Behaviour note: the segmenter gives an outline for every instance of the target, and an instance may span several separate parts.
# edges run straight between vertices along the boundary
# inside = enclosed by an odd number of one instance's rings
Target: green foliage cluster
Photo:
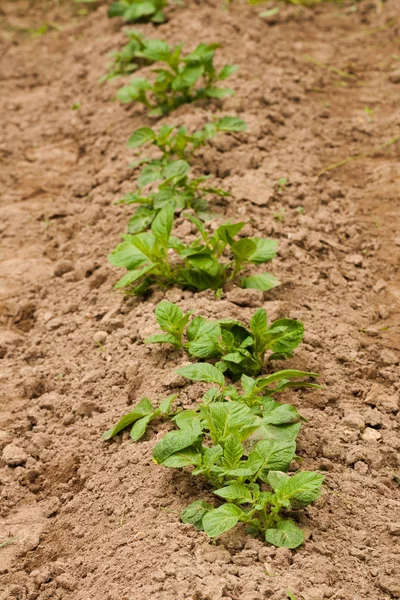
[[[235,376],[243,374],[250,375],[258,375],[263,369],[265,362],[265,355],[269,351],[268,361],[285,359],[292,356],[294,351],[303,339],[304,327],[301,322],[293,319],[280,319],[268,325],[266,310],[259,308],[251,318],[249,328],[236,320],[229,319],[209,320],[198,315],[192,318],[192,311],[183,313],[177,305],[165,300],[158,304],[155,313],[158,324],[165,333],[153,335],[144,340],[148,343],[169,343],[177,348],[186,350],[189,356],[202,359],[218,359],[217,367],[221,370]]]
[[[254,237],[236,239],[237,235],[243,227],[245,223],[223,224],[210,236],[203,224],[198,218],[188,214],[186,216],[197,228],[200,235],[189,244],[172,235],[175,207],[169,204],[158,212],[151,224],[151,231],[132,235],[128,234],[122,235],[124,241],[115,248],[109,256],[109,260],[113,265],[127,269],[128,273],[116,284],[115,288],[128,288],[134,293],[144,293],[154,285],[165,287],[177,285],[196,291],[208,289],[220,290],[227,281],[234,282],[245,266],[249,264],[259,265],[271,260],[276,254],[277,244],[275,240]],[[260,289],[266,291],[279,284],[276,277],[268,273],[261,273],[256,275],[240,278],[241,287]]]
[[[167,0],[119,0],[111,4],[108,11],[108,15],[110,18],[117,17],[122,17],[126,22],[131,23],[139,21],[151,21],[154,23],[161,23],[165,21],[165,17],[163,10],[168,4]]]
[[[128,85],[121,88],[117,93],[117,98],[123,103],[139,102],[148,108],[149,116],[160,117],[168,114],[183,104],[193,102],[200,99],[224,98],[233,94],[231,88],[222,88],[217,85],[226,79],[238,69],[233,65],[226,65],[218,72],[213,61],[216,50],[221,46],[217,44],[199,44],[194,51],[186,56],[182,56],[182,44],[172,48],[165,42],[161,40],[154,40],[151,49],[145,49],[140,53],[144,58],[154,62],[164,63],[165,67],[152,70],[157,76],[154,83],[145,78],[133,78]]]
[[[286,388],[297,379],[318,375],[290,369],[255,379],[246,375],[241,376],[241,390],[226,382],[221,370],[206,362],[179,368],[178,373],[189,379],[214,384],[207,391],[195,410],[178,411],[171,417],[175,428],[164,436],[153,448],[153,461],[161,466],[179,469],[189,467],[193,476],[202,476],[214,490],[214,494],[223,502],[217,508],[199,499],[185,509],[181,516],[182,521],[193,525],[214,539],[241,522],[247,525],[250,533],[280,547],[296,548],[304,541],[304,533],[288,515],[288,511],[296,511],[310,504],[320,496],[323,477],[316,472],[299,472],[289,476],[287,472],[293,459],[296,459],[296,440],[300,427],[300,416],[295,407],[275,401],[273,394]],[[148,423],[153,418],[170,413],[173,396],[162,402],[156,412],[147,399],[143,399],[135,408],[103,436],[109,439],[133,423],[130,436],[136,441],[144,434]],[[296,385],[305,385],[304,380]]]

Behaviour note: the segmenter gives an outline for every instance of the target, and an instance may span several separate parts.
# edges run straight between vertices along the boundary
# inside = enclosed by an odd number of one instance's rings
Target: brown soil
[[[164,293],[156,292],[147,300],[126,299],[111,287],[121,274],[107,264],[106,256],[124,230],[130,209],[113,204],[135,184],[125,143],[133,129],[149,122],[140,107],[124,107],[111,99],[121,80],[99,86],[110,53],[124,41],[122,23],[107,19],[105,3],[83,17],[73,4],[3,0],[0,10],[2,67],[0,75],[2,248],[0,299],[1,370],[0,449],[11,443],[17,467],[0,462],[0,545],[10,537],[18,539],[0,548],[0,599],[157,600],[284,600],[288,589],[300,600],[386,600],[400,597],[400,479],[399,342],[400,143],[382,146],[400,133],[400,1],[340,7],[324,5],[313,11],[287,6],[267,21],[257,16],[258,8],[235,2],[227,12],[219,0],[190,1],[171,10],[168,24],[139,26],[144,33],[191,47],[200,42],[221,41],[218,62],[236,62],[241,67],[231,82],[237,94],[220,106],[184,106],[168,120],[196,127],[215,114],[237,114],[247,121],[250,133],[216,139],[196,162],[235,195],[229,206],[215,207],[218,212],[248,221],[247,232],[280,238],[280,252],[270,268],[285,284],[268,294],[232,291],[217,302],[210,293],[168,291],[164,296],[206,316],[248,318],[261,303],[272,319],[281,315],[303,319],[308,334],[290,365],[321,372],[325,390],[287,394],[309,420],[299,437],[302,468],[326,472],[324,496],[300,518],[308,533],[306,544],[295,552],[263,545],[239,527],[213,544],[204,535],[179,522],[179,511],[193,499],[210,497],[202,481],[153,465],[150,450],[165,428],[155,424],[142,442],[134,445],[126,435],[108,444],[100,435],[143,394],[156,401],[175,390],[186,407],[198,398],[203,386],[185,383],[173,371],[187,359],[179,353],[143,345],[143,338],[156,330],[153,309]],[[347,78],[307,61],[306,54],[353,75]],[[321,168],[361,153],[367,155],[318,176]],[[48,33],[36,39],[22,29],[37,29],[45,22],[53,24]],[[92,339],[97,331],[108,332],[104,353]],[[289,183],[280,190],[277,181],[285,176]],[[181,234],[191,233],[181,224]]]

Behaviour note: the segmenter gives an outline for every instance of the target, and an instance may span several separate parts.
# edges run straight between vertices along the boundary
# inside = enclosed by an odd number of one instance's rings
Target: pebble
[[[388,80],[392,83],[396,84],[400,84],[400,69],[397,69],[388,76]]]
[[[395,365],[399,364],[399,357],[396,353],[389,349],[386,348],[381,351],[380,356],[381,359],[384,364],[389,365]]]
[[[352,264],[357,267],[361,267],[363,264],[363,256],[358,254],[354,254],[346,256],[345,261],[347,263]]]
[[[347,413],[343,419],[343,424],[353,429],[357,429],[361,431],[364,430],[365,426],[365,421],[363,416],[359,413],[355,411],[350,411],[352,412]]]
[[[384,280],[381,279],[377,281],[373,287],[373,291],[376,293],[378,293],[380,292],[387,287],[387,282]]]
[[[13,467],[22,465],[26,463],[28,456],[24,450],[24,449],[12,443],[10,443],[4,447],[2,455],[3,460],[5,461],[8,466]]]
[[[378,431],[372,428],[368,427],[364,430],[364,431],[362,435],[362,439],[367,442],[376,442],[380,440],[382,436],[382,434]]]
[[[69,591],[73,591],[76,589],[77,585],[77,581],[70,574],[66,573],[63,573],[56,577],[56,581],[59,586]]]
[[[53,410],[61,401],[61,397],[55,392],[50,392],[42,395],[39,400],[39,407],[43,409],[49,410]]]
[[[74,265],[71,261],[62,259],[62,260],[57,261],[54,268],[54,275],[58,277],[62,276],[66,273],[70,272],[74,269]]]
[[[108,333],[105,331],[98,331],[93,335],[93,339],[94,343],[99,344],[104,344],[106,341],[108,337]]]
[[[389,526],[389,533],[394,536],[400,536],[400,522],[395,522],[397,523],[390,523]]]
[[[235,289],[227,293],[227,300],[231,302],[240,306],[260,307],[263,303],[263,294],[260,290],[235,288]]]

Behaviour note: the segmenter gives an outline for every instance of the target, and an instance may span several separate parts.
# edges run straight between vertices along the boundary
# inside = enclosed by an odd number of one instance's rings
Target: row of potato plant
[[[246,524],[250,533],[274,545],[295,548],[304,541],[304,534],[291,517],[293,512],[310,504],[320,496],[323,476],[314,472],[286,473],[296,460],[296,439],[303,419],[294,406],[274,399],[287,388],[320,387],[313,381],[319,374],[289,369],[262,375],[263,370],[273,361],[290,358],[304,336],[303,323],[293,319],[280,319],[268,325],[265,309],[257,309],[248,326],[233,319],[208,320],[189,311],[185,313],[175,304],[162,300],[154,312],[162,332],[148,337],[147,343],[171,344],[198,361],[176,371],[189,380],[212,384],[194,409],[184,410],[175,394],[161,401],[157,408],[145,397],[112,428],[103,435],[107,441],[129,426],[132,441],[141,439],[153,419],[168,419],[174,427],[153,448],[153,459],[156,464],[171,468],[189,468],[192,476],[202,476],[218,498],[218,507],[198,499],[183,511],[180,519],[216,538],[240,522]],[[125,289],[126,293],[144,294],[154,286],[165,287],[176,285],[195,291],[213,289],[219,297],[227,283],[267,291],[281,282],[269,273],[246,273],[248,265],[258,265],[268,262],[277,254],[276,240],[238,235],[246,223],[225,223],[214,227],[215,216],[208,208],[213,197],[230,197],[230,192],[206,184],[208,177],[192,175],[190,163],[196,151],[219,133],[239,134],[247,130],[246,124],[237,116],[224,116],[206,124],[201,130],[190,133],[182,126],[140,127],[129,137],[128,148],[155,146],[159,152],[158,158],[141,157],[132,167],[143,165],[136,181],[137,189],[125,195],[119,202],[137,207],[128,224],[128,232],[108,257],[111,263],[128,271],[114,287]],[[219,99],[232,94],[233,90],[219,87],[219,83],[236,71],[235,65],[225,65],[219,72],[212,63],[218,44],[199,44],[192,53],[183,55],[182,45],[171,47],[163,40],[147,40],[138,31],[129,31],[129,43],[116,55],[104,80],[127,75],[144,66],[162,63],[152,70],[157,76],[154,82],[136,77],[116,93],[122,103],[139,102],[146,106],[150,117],[163,117],[183,104],[202,99]],[[109,16],[123,16],[125,21],[149,20],[158,23],[164,20],[165,0],[125,0],[111,5]],[[188,244],[173,234],[176,215],[189,220],[197,234]]]

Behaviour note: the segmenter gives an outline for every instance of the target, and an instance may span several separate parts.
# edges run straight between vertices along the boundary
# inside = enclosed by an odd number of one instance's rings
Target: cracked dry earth
[[[134,186],[135,173],[127,166],[133,155],[124,145],[133,129],[150,123],[141,107],[120,105],[112,99],[122,80],[100,85],[109,53],[124,43],[123,24],[108,19],[104,2],[83,17],[72,3],[2,1],[0,11],[1,224],[0,345],[1,384],[0,427],[0,600],[233,600],[286,599],[288,590],[299,600],[387,600],[400,597],[400,452],[399,367],[400,143],[394,140],[400,133],[400,1],[342,6],[322,5],[314,11],[282,6],[277,15],[263,21],[256,8],[236,1],[227,11],[218,1],[186,2],[169,10],[169,22],[159,27],[139,25],[142,32],[193,48],[197,43],[219,41],[222,45],[216,60],[240,65],[231,83],[237,94],[221,104],[187,105],[163,122],[185,124],[193,130],[216,114],[236,114],[248,122],[249,132],[218,137],[198,156],[194,167],[234,194],[228,203],[212,206],[220,216],[246,220],[246,234],[277,237],[281,248],[270,269],[284,284],[268,293],[231,289],[218,301],[209,292],[197,294],[182,290],[156,291],[146,299],[126,298],[111,288],[120,275],[105,259],[125,229],[131,209],[114,203]],[[299,516],[308,538],[296,552],[264,545],[238,527],[212,544],[206,536],[179,522],[179,511],[194,499],[213,497],[202,481],[153,465],[150,451],[166,428],[155,422],[142,442],[133,444],[126,433],[105,444],[100,435],[145,394],[155,401],[177,391],[182,406],[190,407],[206,388],[184,381],[173,372],[188,359],[166,347],[145,347],[142,339],[157,330],[153,310],[163,296],[208,317],[248,319],[258,305],[265,307],[271,320],[281,316],[303,319],[307,333],[290,366],[320,372],[324,389],[286,393],[306,418],[297,446],[303,469],[318,470],[326,475],[323,497]],[[58,25],[36,40],[22,30],[39,28],[44,21]],[[320,174],[325,167],[361,153],[362,157]],[[188,223],[177,220],[177,231],[188,238],[193,233]],[[346,77],[312,62],[306,56],[348,72]],[[105,352],[94,341],[101,331]]]

